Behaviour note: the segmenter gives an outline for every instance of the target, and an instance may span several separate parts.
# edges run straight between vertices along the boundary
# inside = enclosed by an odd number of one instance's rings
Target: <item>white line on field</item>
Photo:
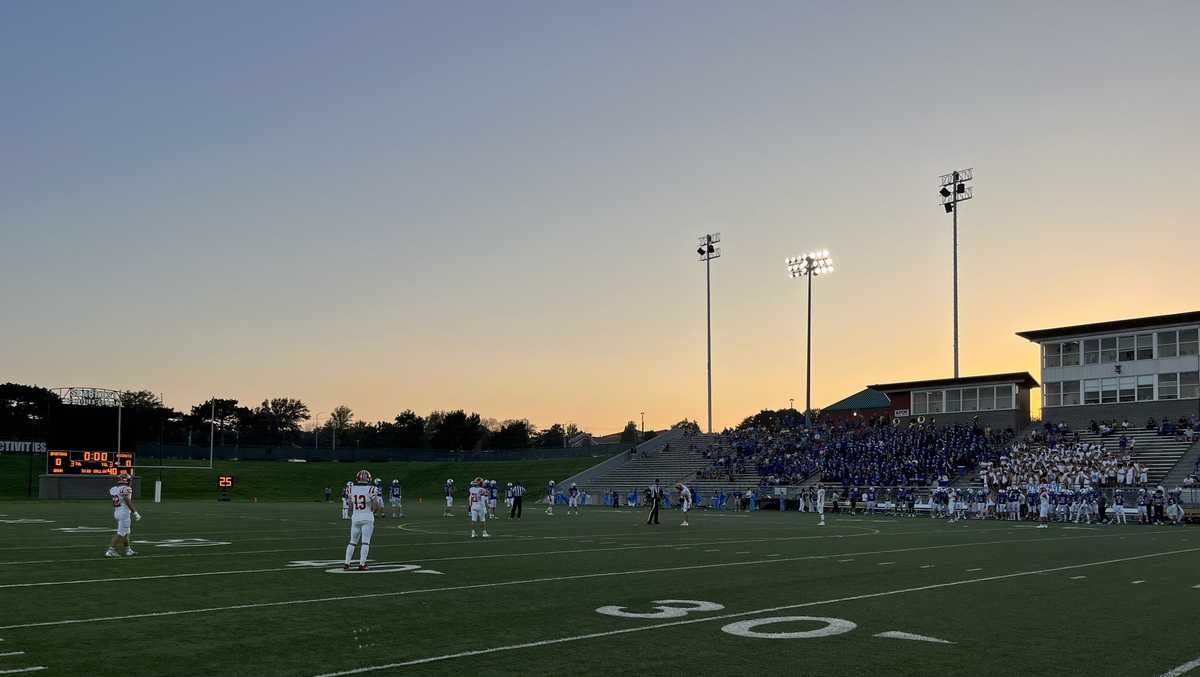
[[[7,674],[11,674],[26,673],[45,670],[46,666],[33,666],[35,667],[18,668],[14,669],[0,670],[0,675]]]
[[[886,561],[888,562],[883,562],[877,563],[877,566],[884,566],[896,564],[896,562],[894,561]]]
[[[608,631],[463,652],[321,674],[316,677],[336,677],[424,664],[454,659],[591,639],[642,632],[668,627],[688,625],[818,606],[939,589],[1062,571],[1200,551],[1200,547],[1190,549],[1160,552],[1109,560],[961,580],[916,587],[856,595],[819,601],[808,602],[702,618],[653,624]],[[1175,677],[1200,665],[1200,658],[1175,670],[1186,669],[1181,672],[1172,671],[1161,677]]]
[[[1082,575],[1077,575],[1079,576],[1074,576],[1070,577],[1070,580],[1078,580],[1087,578],[1086,576]]]
[[[1170,670],[1159,677],[1177,677],[1195,669],[1200,667],[1200,657]]]
[[[1131,581],[1131,584],[1135,585],[1144,583],[1146,581],[1142,580],[1133,580],[1135,581]]]
[[[840,563],[846,563],[853,562],[856,560],[852,559],[838,559],[840,560],[836,560]]]
[[[6,652],[0,653],[0,657],[16,656],[20,655],[24,655],[25,651],[15,651],[11,652]]]
[[[753,560],[651,569],[632,570],[493,582],[455,586],[293,600],[288,600],[160,612],[151,612],[121,616],[37,622],[0,626],[0,630],[67,625],[97,622],[193,614],[352,600],[394,597],[421,594],[505,587],[541,583],[670,572],[828,559],[853,554],[860,556],[1012,543],[1017,542],[1038,542],[1046,539],[1032,539],[1025,541],[1013,540],[946,545],[926,546],[868,552],[815,555],[758,560]],[[130,578],[124,580],[136,580],[140,578],[160,578],[198,574],[181,574]],[[288,571],[312,571],[312,567],[286,567]],[[1200,551],[1199,547],[1187,550],[1171,551],[1163,554]],[[1067,540],[1097,537],[1054,538],[1055,543]],[[1067,570],[1074,567],[1061,567]],[[413,560],[424,562],[432,560]]]
[[[921,569],[925,569],[932,568],[935,566],[931,564],[926,564],[928,565],[924,565],[920,566]]]
[[[971,568],[966,570],[967,573],[980,571],[983,569],[981,568]]]

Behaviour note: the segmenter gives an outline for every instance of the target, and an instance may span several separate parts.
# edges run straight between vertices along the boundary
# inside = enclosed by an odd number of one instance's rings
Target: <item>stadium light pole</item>
[[[707,346],[707,432],[712,435],[712,359],[711,322],[711,260],[721,257],[721,249],[714,246],[721,241],[721,236],[718,232],[703,235],[699,237],[699,246],[697,250],[699,261],[705,263],[706,277],[706,324]]]
[[[323,414],[323,412],[318,412],[314,418],[314,450],[319,450],[319,422],[320,418]]]
[[[965,184],[973,179],[973,167],[945,174],[940,176],[940,185],[939,194],[945,213],[952,214],[953,232],[953,364],[954,378],[959,378],[959,322],[958,299],[958,230],[957,225],[958,203],[973,198],[973,188]]]
[[[806,387],[806,400],[805,425],[806,429],[811,428],[811,355],[812,303],[812,279],[817,276],[834,272],[833,262],[827,250],[809,252],[801,256],[788,258],[785,261],[790,278],[807,277],[807,296]]]
[[[640,441],[644,441],[645,427],[644,419],[645,411],[640,412],[641,418],[641,436]]]

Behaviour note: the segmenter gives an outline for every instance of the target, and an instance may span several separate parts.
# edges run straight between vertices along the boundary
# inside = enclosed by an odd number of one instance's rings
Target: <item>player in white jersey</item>
[[[825,526],[824,505],[825,507],[825,488],[820,484],[817,485],[816,499],[813,507],[819,516],[819,522],[818,526]]]
[[[350,518],[350,490],[353,485],[353,482],[347,482],[343,489],[342,496],[342,519],[346,520]]]
[[[576,484],[572,483],[568,491],[568,515],[574,514],[579,516],[582,493],[578,488]]]
[[[553,515],[553,509],[556,498],[555,482],[552,480],[548,482],[546,500],[547,506],[545,512],[548,515]]]
[[[1050,497],[1049,492],[1044,486],[1038,494],[1039,500],[1039,524],[1037,528],[1048,528],[1048,523],[1050,511]]]
[[[469,490],[469,511],[472,528],[471,533],[472,538],[476,537],[475,523],[479,522],[482,529],[482,537],[486,538],[490,536],[485,528],[488,515],[488,508],[489,492],[483,479],[476,477]]]
[[[359,571],[366,571],[370,544],[375,524],[375,515],[382,507],[382,499],[377,488],[372,482],[371,474],[364,469],[357,473],[356,480],[348,490],[352,509],[350,539],[345,553],[344,569],[349,571],[356,546],[359,546]]]
[[[402,509],[402,488],[399,479],[393,479],[389,489],[390,495],[390,503],[394,517],[399,518],[404,516]]]
[[[688,518],[692,505],[692,493],[690,489],[681,483],[676,483],[676,489],[679,493],[680,501],[680,507],[683,514],[683,520],[680,526],[685,527],[689,526]]]
[[[511,514],[514,502],[513,483],[507,483],[506,488],[506,499],[505,497],[506,512],[511,518]]]
[[[498,483],[494,480],[490,480],[487,482],[488,494],[488,499],[487,503],[488,507],[489,519],[496,519],[496,509],[498,501]]]
[[[110,489],[113,508],[113,516],[117,523],[116,534],[112,537],[109,547],[105,553],[105,557],[119,557],[117,548],[123,545],[125,556],[131,556],[137,554],[131,549],[129,540],[131,515],[136,521],[141,519],[140,514],[136,512],[133,506],[132,490],[129,475],[122,475],[117,478],[117,484]]]
[[[450,512],[453,506],[454,480],[452,479],[447,479],[444,485],[445,502],[445,506],[442,517],[453,516],[453,512]]]

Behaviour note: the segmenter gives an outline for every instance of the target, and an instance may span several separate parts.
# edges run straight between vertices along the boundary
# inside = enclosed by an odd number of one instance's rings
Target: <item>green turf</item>
[[[234,487],[228,495],[237,501],[321,500],[324,487],[331,486],[336,496],[345,482],[353,480],[356,471],[365,468],[388,483],[395,478],[401,480],[405,496],[432,500],[440,498],[444,481],[452,477],[463,490],[472,478],[479,476],[504,482],[520,480],[528,487],[540,489],[548,480],[560,480],[597,464],[605,458],[584,457],[520,461],[347,463],[292,463],[276,461],[217,461],[213,470],[199,469],[138,470],[143,479],[143,491],[147,497],[152,496],[153,482],[162,474],[165,496],[174,499],[215,499],[219,494],[216,478],[226,472],[234,477]],[[12,456],[0,456],[0,498],[24,498],[26,494],[28,459]],[[35,467],[35,473],[45,470],[40,465]]]
[[[405,519],[380,519],[370,554],[374,565],[405,562],[441,573],[328,573],[325,567],[288,567],[291,561],[342,558],[348,529],[333,505],[298,503],[143,502],[134,540],[205,539],[229,544],[184,548],[143,542],[132,559],[101,558],[109,533],[67,533],[54,528],[111,525],[109,509],[97,502],[10,502],[0,505],[0,531],[9,545],[0,564],[0,652],[25,651],[4,659],[0,669],[46,665],[52,675],[312,675],[492,649],[503,650],[375,671],[371,674],[508,675],[566,671],[601,675],[734,672],[793,675],[925,675],[967,670],[975,674],[1080,674],[1157,675],[1200,655],[1189,624],[1200,601],[1200,542],[1193,527],[1034,528],[1022,524],[831,516],[823,529],[807,513],[695,514],[690,528],[678,527],[679,513],[665,512],[662,526],[644,527],[641,513],[591,507],[580,516],[547,515],[531,504],[522,521],[497,520],[490,539],[470,539],[464,515],[444,519],[431,501],[409,508]],[[733,636],[721,627],[741,620],[794,615],[847,619],[858,627],[832,637],[776,640]],[[725,609],[662,620],[618,618],[595,612],[612,604],[647,613],[655,599],[717,602]],[[887,630],[914,633],[954,642],[939,644],[874,637]],[[768,633],[813,630],[821,623],[796,622],[759,627]],[[505,647],[574,637],[579,639],[521,648]],[[48,523],[2,523],[21,518],[52,520]]]

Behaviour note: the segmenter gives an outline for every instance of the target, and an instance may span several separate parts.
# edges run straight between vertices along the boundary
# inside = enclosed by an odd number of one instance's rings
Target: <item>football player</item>
[[[350,502],[350,490],[354,482],[347,482],[342,491],[342,519],[346,520],[350,518],[349,512]]]
[[[123,545],[125,556],[132,556],[136,554],[130,546],[129,536],[131,515],[136,520],[141,520],[140,514],[134,509],[129,475],[120,475],[117,479],[117,484],[109,489],[113,507],[113,516],[117,523],[116,533],[111,539],[109,548],[105,552],[105,557],[119,557],[117,548]]]
[[[1038,495],[1039,509],[1039,524],[1037,528],[1048,528],[1048,524],[1050,512],[1050,493],[1044,485]]]
[[[816,497],[812,508],[819,514],[819,522],[818,526],[825,526],[825,518],[824,511],[826,491],[823,485],[818,483],[816,491]]]
[[[402,510],[402,488],[399,479],[393,479],[390,486],[390,502],[394,518],[404,517]]]
[[[490,536],[485,528],[488,515],[488,504],[489,492],[483,479],[478,477],[473,480],[469,493],[469,510],[471,525],[471,537],[476,538],[475,522],[479,522],[482,530],[482,537],[486,538]]]
[[[447,480],[444,486],[445,502],[445,507],[442,515],[445,517],[453,516],[453,512],[450,512],[453,506],[454,481],[452,478]]]
[[[676,489],[679,493],[680,499],[680,507],[683,514],[683,520],[680,526],[685,527],[689,526],[688,517],[692,504],[692,494],[690,489],[681,483],[676,483]]]
[[[578,516],[580,508],[581,493],[576,484],[572,483],[568,493],[568,515],[574,514]]]
[[[349,493],[352,510],[350,538],[346,551],[343,570],[350,570],[355,547],[359,546],[359,571],[366,571],[370,544],[374,529],[375,515],[382,507],[382,500],[377,487],[372,482],[371,474],[364,469],[357,473],[355,482],[350,486]]]
[[[1124,508],[1124,497],[1121,489],[1116,489],[1114,493],[1112,509],[1113,517],[1112,524],[1127,524]]]
[[[486,484],[488,491],[488,499],[487,503],[489,516],[489,519],[496,519],[496,509],[498,501],[498,486],[496,480],[489,480]]]
[[[506,490],[506,513],[508,513],[510,518],[514,502],[514,495],[512,483],[507,483]]]
[[[376,478],[373,480],[373,484],[382,504],[384,494],[384,490],[381,478]],[[381,518],[386,518],[386,512],[381,509],[376,517]]]
[[[553,509],[556,497],[555,486],[555,482],[552,480],[548,482],[546,500],[547,506],[545,512],[548,515],[553,515]]]

